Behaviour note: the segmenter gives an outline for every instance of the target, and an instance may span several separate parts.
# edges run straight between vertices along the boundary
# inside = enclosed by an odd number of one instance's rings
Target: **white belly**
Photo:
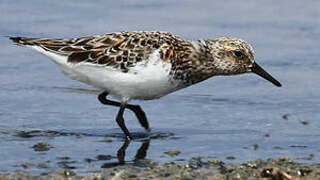
[[[108,69],[105,67],[90,67],[83,65],[76,68],[82,72],[87,72],[85,78],[77,79],[79,80],[97,87],[107,91],[111,94],[123,100],[138,99],[145,99],[143,100],[159,98],[177,89],[173,84],[169,82],[169,76],[165,75],[165,69],[157,69],[154,67],[144,67],[144,69],[140,69],[139,72],[134,73],[130,71],[127,73],[120,72],[116,70]]]
[[[67,57],[55,54],[51,52],[38,48],[33,47],[33,48],[50,57],[62,70],[68,77],[85,83],[106,91],[117,98],[123,101],[128,101],[131,99],[141,99],[146,100],[159,98],[172,92],[178,89],[178,83],[171,83],[169,73],[171,68],[171,64],[160,60],[158,51],[156,51],[151,55],[149,60],[139,63],[134,67],[130,68],[129,72],[125,73],[120,71],[120,70],[109,67],[94,65],[86,63],[80,63],[76,64],[67,62]]]

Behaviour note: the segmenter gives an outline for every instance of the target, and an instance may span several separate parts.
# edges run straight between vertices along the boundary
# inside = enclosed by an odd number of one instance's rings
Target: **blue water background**
[[[69,79],[46,57],[29,49],[14,46],[5,36],[9,35],[34,37],[61,38],[87,36],[119,31],[144,30],[153,30],[168,31],[190,40],[215,38],[222,36],[238,37],[247,41],[254,47],[256,61],[284,85],[279,88],[253,74],[228,77],[214,77],[204,82],[171,94],[161,99],[152,101],[134,101],[142,106],[147,114],[154,134],[172,133],[176,135],[161,139],[152,139],[146,157],[156,162],[167,162],[200,156],[206,158],[214,157],[229,163],[241,163],[259,158],[265,159],[286,156],[301,162],[314,163],[320,161],[320,71],[319,54],[320,30],[320,0],[285,0],[281,1],[271,0],[266,1],[243,0],[214,1],[210,0],[196,1],[142,0],[118,1],[86,0],[82,1],[74,0],[65,1],[51,0],[0,0],[0,172],[9,172],[24,168],[20,166],[27,161],[36,164],[48,162],[50,171],[61,167],[57,162],[63,157],[69,157],[78,171],[86,172],[101,166],[102,162],[87,163],[83,160],[105,154],[116,156],[117,151],[123,144],[122,137],[112,137],[110,143],[103,142],[106,136],[121,133],[114,119],[118,109],[113,107],[104,106],[97,101],[96,94],[91,87]],[[51,137],[43,136],[24,138],[16,135],[20,132],[29,132],[34,130],[64,132],[84,134],[81,138],[72,135]],[[125,115],[126,122],[131,132],[138,134],[144,133],[133,114],[128,111]],[[127,149],[126,160],[130,163],[141,144],[141,141],[133,141]],[[54,147],[45,152],[37,152],[31,147],[36,143],[45,141]],[[178,150],[182,153],[175,157],[170,157],[162,153],[169,150]],[[41,172],[46,171],[34,166],[26,170],[33,172]],[[226,156],[234,156],[236,160],[227,160]],[[287,121],[283,119],[282,115],[288,115]],[[186,161],[176,161],[182,164]],[[253,148],[258,144],[258,149]]]

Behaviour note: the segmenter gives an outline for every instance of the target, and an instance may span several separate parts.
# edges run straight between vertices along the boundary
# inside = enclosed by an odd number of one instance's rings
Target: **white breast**
[[[124,101],[127,101],[131,99],[143,99],[145,100],[159,98],[177,89],[177,85],[171,82],[169,73],[171,69],[171,64],[162,61],[159,56],[159,52],[155,51],[150,57],[149,60],[138,63],[135,67],[130,68],[129,72],[125,73],[118,70],[112,68],[92,66],[85,63],[79,65],[77,68],[80,72],[87,75],[86,83],[103,89],[107,91],[111,94],[119,98]]]
[[[171,69],[171,64],[167,62],[164,62],[160,59],[159,50],[152,53],[147,61],[140,62],[134,67],[130,68],[129,72],[125,73],[111,67],[108,67],[86,63],[80,63],[76,64],[67,62],[67,57],[56,54],[38,47],[32,47],[54,60],[54,61],[68,77],[85,83],[101,89],[108,92],[123,101],[128,101],[131,99],[141,99],[146,100],[159,98],[178,89],[178,84],[170,82],[170,77],[169,73]]]

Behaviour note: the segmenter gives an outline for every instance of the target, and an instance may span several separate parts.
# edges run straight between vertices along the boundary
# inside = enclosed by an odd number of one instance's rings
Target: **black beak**
[[[280,87],[282,86],[279,81],[278,81],[275,79],[268,73],[258,65],[259,64],[254,63],[252,69],[251,67],[252,72],[258,75],[274,84],[276,86]]]

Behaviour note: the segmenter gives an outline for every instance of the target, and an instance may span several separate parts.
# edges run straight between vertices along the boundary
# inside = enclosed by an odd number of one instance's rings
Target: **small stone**
[[[281,157],[277,159],[279,160],[277,161],[281,162],[292,163],[293,162],[292,159],[291,159],[288,157]]]
[[[166,154],[171,157],[173,157],[178,155],[182,152],[175,150],[171,151],[167,151],[163,153]]]
[[[96,159],[99,160],[110,160],[114,158],[113,156],[109,155],[100,155],[96,156]]]
[[[306,125],[310,124],[309,123],[308,121],[303,120],[299,122],[301,122],[301,124]]]
[[[222,162],[223,164],[223,162],[217,159],[209,159],[208,162],[210,165],[220,165]]]
[[[245,166],[252,168],[257,168],[258,167],[257,163],[253,161],[250,161],[246,163]]]
[[[101,180],[102,179],[100,174],[95,174],[90,177],[91,179],[92,180]]]
[[[110,143],[112,142],[112,139],[110,138],[105,138],[103,141],[103,142]]]
[[[34,150],[35,151],[47,151],[51,149],[49,148],[52,148],[50,144],[46,142],[39,142],[32,147]]]
[[[133,174],[128,174],[127,177],[130,178],[137,178],[137,175]]]
[[[304,167],[300,169],[299,169],[297,173],[299,174],[297,175],[304,176],[305,176],[312,172],[312,171],[313,170],[308,167]]]
[[[81,134],[77,134],[75,135],[77,139],[78,137],[79,139],[84,137],[85,136]]]
[[[76,173],[70,170],[64,170],[64,175],[67,176],[67,177],[76,175]]]
[[[44,169],[49,167],[48,164],[44,163],[41,163],[36,166],[39,168],[40,168]]]
[[[33,167],[33,164],[28,162],[26,162],[20,165],[25,169],[27,169],[31,167],[32,165]]]
[[[289,114],[286,114],[282,115],[282,117],[284,120],[288,120]]]
[[[227,156],[226,159],[231,160],[235,160],[237,158],[233,156]]]
[[[294,180],[294,178],[285,172],[277,168],[264,168],[261,172],[261,177],[266,177],[271,178],[277,180]]]

